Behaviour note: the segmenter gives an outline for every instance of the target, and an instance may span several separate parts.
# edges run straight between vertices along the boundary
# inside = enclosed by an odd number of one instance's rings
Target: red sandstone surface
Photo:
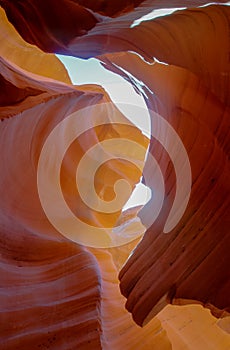
[[[0,194],[1,201],[0,216],[0,349],[6,350],[47,349],[107,349],[112,350],[145,349],[207,349],[226,350],[230,348],[229,324],[230,300],[230,215],[230,166],[229,162],[230,116],[229,96],[230,68],[230,8],[222,0],[206,6],[206,1],[151,1],[40,1],[36,0],[16,1],[1,0],[0,55],[0,141],[1,157]],[[97,85],[73,86],[65,68],[54,53],[63,53],[82,58],[97,57],[106,68],[125,78],[144,98],[151,115],[154,132],[150,140],[119,111],[103,88]],[[156,220],[144,232],[139,217],[151,222],[153,212],[150,204],[125,211],[104,212],[100,210],[101,200],[107,202],[114,199],[114,184],[121,179],[128,181],[132,190],[143,172],[155,191],[161,188],[155,172],[150,169],[153,156],[164,179],[165,195]],[[180,148],[165,125],[170,125],[183,144],[191,169],[191,191],[188,203],[180,219],[168,233],[163,232],[178,191],[186,187],[187,177],[177,177],[184,165]],[[39,170],[42,151],[51,134],[60,125],[64,125],[42,168],[50,184],[46,203],[56,197],[55,182],[59,179],[62,197],[71,210],[66,212],[57,200],[52,203],[56,226],[50,221],[41,198]],[[101,153],[111,158],[98,168],[92,184],[99,199],[90,209],[80,195],[83,189],[87,200],[92,201],[92,190],[89,184],[93,164],[99,158],[86,157],[90,149],[99,145]],[[64,123],[74,112],[82,121],[80,126],[86,130],[80,137],[70,143],[62,155],[62,150],[75,127]],[[155,9],[187,7],[170,15],[156,18],[131,26],[135,20]],[[68,212],[77,217],[87,226],[93,227],[95,234],[86,239],[87,231],[76,227],[76,239],[69,224]],[[100,240],[99,229],[112,229],[115,225],[119,237],[106,236]],[[76,170],[85,158],[85,171],[80,177],[81,188],[77,190]],[[59,221],[70,231],[63,235],[58,228]],[[122,146],[109,146],[109,142],[115,138],[120,140]],[[129,160],[117,156],[118,147],[122,148]],[[105,117],[103,124],[95,124],[99,117]],[[55,165],[62,156],[61,167]],[[178,207],[183,205],[186,192]]]

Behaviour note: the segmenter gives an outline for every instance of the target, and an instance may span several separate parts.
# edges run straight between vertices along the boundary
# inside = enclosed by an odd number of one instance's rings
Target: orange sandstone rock
[[[225,310],[229,312],[229,272],[227,268],[229,261],[229,184],[228,178],[230,169],[228,160],[229,144],[228,126],[229,120],[229,110],[213,93],[208,90],[196,76],[184,69],[173,66],[166,66],[158,63],[148,64],[135,54],[123,54],[110,57],[112,63],[128,71],[126,79],[133,74],[145,84],[150,89],[145,91],[148,97],[147,102],[149,108],[156,111],[172,125],[181,139],[188,153],[192,175],[192,185],[189,203],[184,215],[178,225],[169,233],[163,233],[164,226],[177,190],[176,186],[175,171],[171,164],[172,160],[159,142],[152,137],[150,151],[156,158],[164,174],[166,198],[159,217],[149,229],[120,273],[121,285],[121,290],[128,299],[126,306],[133,314],[137,323],[142,324],[158,313],[167,302],[178,303],[197,301],[210,308],[215,316],[221,316]],[[154,114],[152,114],[152,128],[157,127]],[[151,216],[147,205],[145,214]],[[105,58],[105,62],[109,65],[109,60]],[[179,186],[185,186],[180,182]]]
[[[183,1],[122,1],[116,2],[84,1],[13,1],[1,0],[0,4],[23,39],[15,31],[1,12],[0,83],[1,87],[0,106],[1,162],[0,193],[1,197],[0,226],[1,313],[0,322],[1,348],[6,349],[107,349],[111,350],[128,349],[200,349],[209,348],[227,350],[230,344],[228,318],[221,322],[200,306],[165,306],[169,303],[180,304],[198,303],[210,309],[213,315],[220,318],[229,314],[229,165],[229,23],[230,11],[223,0],[212,6],[202,7],[207,1],[191,1],[188,9],[134,26],[134,21],[155,8],[189,6]],[[99,198],[107,201],[114,198],[114,183],[120,179],[128,179],[133,190],[140,177],[148,141],[133,125],[120,126],[113,123],[115,115],[121,122],[126,120],[112,104],[102,88],[91,85],[80,87],[72,86],[65,69],[54,56],[44,53],[31,45],[36,45],[44,51],[64,53],[86,58],[99,55],[106,67],[126,78],[137,89],[142,81],[142,92],[152,116],[152,127],[164,134],[173,149],[173,142],[163,128],[158,130],[154,120],[154,112],[158,114],[173,127],[188,153],[192,176],[191,196],[184,215],[171,232],[164,233],[164,226],[177,193],[177,175],[170,156],[156,138],[152,137],[146,164],[147,169],[151,154],[155,157],[164,176],[165,196],[158,218],[148,229],[141,241],[142,231],[124,246],[101,250],[85,247],[68,239],[73,237],[62,235],[49,221],[39,197],[37,173],[41,151],[52,130],[72,113],[86,108],[82,124],[89,128],[88,132],[70,145],[63,159],[59,174],[63,197],[73,213],[95,229],[120,225],[119,233],[127,235],[124,224],[131,223],[136,214],[151,218],[152,212],[150,206],[135,209],[123,214],[118,210],[112,214],[89,209],[75,189],[76,179],[76,168],[90,147],[117,137],[137,141],[144,149],[140,152],[135,148],[141,165],[139,170],[119,159],[109,161],[97,170],[94,185]],[[55,169],[48,168],[52,158],[46,158],[50,188],[47,192],[47,201],[55,190]],[[54,147],[57,156],[71,129],[67,127]],[[145,327],[139,329],[125,309],[125,299],[119,292],[117,275],[120,269],[120,289],[127,299],[126,306],[137,324]],[[94,122],[101,113],[107,115],[108,124],[95,127]],[[52,201],[58,219],[67,219],[58,202]],[[90,171],[85,171],[80,187],[87,188]],[[182,179],[178,185],[183,187],[187,179]],[[103,110],[103,103],[109,103],[108,110]],[[105,151],[111,154],[116,151],[114,147]],[[85,231],[75,232],[84,238]],[[89,169],[94,160],[87,160]],[[91,198],[90,188],[87,199]]]

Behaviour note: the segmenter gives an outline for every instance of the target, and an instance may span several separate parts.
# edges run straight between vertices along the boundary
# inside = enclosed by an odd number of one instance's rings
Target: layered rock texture
[[[209,4],[205,1],[162,1],[146,0],[106,1],[0,0],[0,120],[1,173],[0,178],[0,350],[53,349],[62,350],[79,349],[138,350],[153,349],[230,350],[230,212],[230,165],[229,161],[230,117],[229,91],[230,73],[230,8],[225,0]],[[77,86],[73,85],[66,69],[54,54],[58,53],[84,58],[97,58],[106,69],[122,77],[143,98],[151,120],[151,135],[150,139],[123,113],[102,87],[94,84]],[[153,198],[144,206],[137,206],[127,210],[122,209],[139,180],[151,189]],[[136,116],[143,119],[143,110],[132,101]],[[162,16],[160,10],[180,8],[169,15]],[[143,17],[152,12],[152,20]]]

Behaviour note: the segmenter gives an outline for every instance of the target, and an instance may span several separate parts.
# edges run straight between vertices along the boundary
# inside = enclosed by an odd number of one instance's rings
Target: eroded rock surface
[[[0,59],[0,119],[1,168],[0,185],[1,206],[0,215],[1,289],[0,336],[2,349],[107,349],[112,350],[145,349],[206,349],[226,350],[230,347],[229,323],[230,302],[229,249],[230,170],[229,159],[229,86],[230,68],[229,53],[230,7],[220,1],[208,6],[206,1],[171,1],[89,1],[13,1],[1,0]],[[114,157],[98,168],[92,183],[99,199],[108,202],[115,198],[114,184],[121,179],[128,181],[132,190],[154,157],[163,176],[165,189],[164,200],[158,216],[144,234],[139,217],[151,220],[153,213],[151,205],[127,211],[101,212],[99,200],[90,210],[76,187],[76,170],[89,149],[99,145],[106,155]],[[98,57],[106,68],[125,78],[144,98],[151,115],[152,135],[150,142],[134,125],[127,120],[112,102],[103,88],[95,85],[73,86],[65,68],[52,53],[63,53],[79,57]],[[42,168],[50,184],[44,194],[53,204],[50,218],[42,201],[38,174],[40,155],[54,129],[76,112],[87,131],[68,145],[60,167],[56,165],[68,138],[77,128],[74,124],[65,124]],[[191,167],[191,193],[185,212],[174,228],[165,234],[165,224],[177,195],[178,187],[184,189],[187,177],[178,177],[178,163],[183,174],[183,162],[180,158],[181,152],[168,130],[161,125],[170,124],[183,144]],[[112,228],[118,224],[117,234],[102,239],[96,235],[85,240],[86,230],[78,229],[62,233],[59,229],[59,221],[67,228],[69,217],[66,213],[79,218],[84,224],[97,229]],[[137,159],[138,166],[119,158],[116,152],[121,146],[111,147],[107,142],[114,139],[133,141],[142,146],[123,147],[129,156]],[[80,179],[88,202],[93,202],[89,182],[95,157],[88,157],[85,170]],[[138,24],[137,20],[153,10],[189,7],[163,17],[158,17]],[[59,179],[62,197],[70,209],[67,213],[55,198],[55,183]],[[150,169],[146,172],[156,194],[161,185],[152,179],[156,173]],[[99,116],[105,118],[102,125],[94,125]],[[148,148],[148,155],[144,166],[145,153]],[[51,223],[54,212],[55,224]]]

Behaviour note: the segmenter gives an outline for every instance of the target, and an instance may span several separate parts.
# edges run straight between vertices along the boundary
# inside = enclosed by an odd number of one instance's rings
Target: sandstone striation
[[[186,2],[177,0],[169,1],[140,0],[110,1],[34,0],[16,1],[0,0],[0,87],[0,146],[1,152],[0,205],[0,350],[49,349],[168,350],[229,349],[230,292],[229,219],[230,202],[229,125],[230,114],[229,97],[230,65],[229,54],[230,8],[224,0],[210,4],[202,0]],[[104,67],[122,77],[143,97],[151,119],[151,136],[150,140],[123,114],[101,86],[93,85],[74,86],[65,68],[54,54],[59,53],[85,58],[97,57]],[[121,211],[140,178],[152,191],[152,199],[145,205]],[[180,8],[170,15],[158,16],[156,11],[152,19],[145,20],[144,16],[152,10]],[[154,200],[161,204],[155,219]],[[135,107],[142,119],[142,110]]]

